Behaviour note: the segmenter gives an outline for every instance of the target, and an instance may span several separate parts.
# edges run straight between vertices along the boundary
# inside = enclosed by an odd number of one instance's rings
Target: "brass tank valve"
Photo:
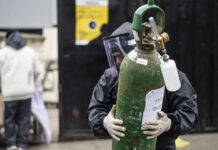
[[[161,51],[166,49],[165,46],[164,42],[165,43],[168,42],[170,40],[169,35],[165,32],[160,35],[156,36],[154,36],[153,39],[155,42],[156,47],[158,50],[162,50]]]

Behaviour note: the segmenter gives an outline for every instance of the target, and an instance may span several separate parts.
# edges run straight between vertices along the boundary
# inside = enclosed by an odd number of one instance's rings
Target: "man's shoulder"
[[[188,79],[185,73],[178,69],[178,73],[181,80],[185,80],[183,79],[187,80],[188,80]]]
[[[4,55],[11,50],[11,47],[7,46],[6,46],[1,49],[0,50],[0,55]]]
[[[12,49],[8,46],[4,46],[4,47],[0,49],[0,52],[5,51],[9,49]]]
[[[118,82],[118,77],[119,77],[117,72],[116,71],[114,72],[113,68],[108,68],[103,72],[105,73],[101,76],[100,81],[103,82],[103,81],[109,86],[115,86]]]
[[[29,51],[30,51],[34,53],[34,49],[32,47],[26,46],[22,48]]]
[[[35,52],[35,51],[32,47],[26,46],[22,48],[22,51],[26,54],[30,55],[34,57],[36,53]]]
[[[104,76],[107,78],[117,78],[118,77],[118,73],[116,69],[112,67],[111,68],[107,68],[104,72]]]
[[[106,68],[108,69],[105,69],[104,74],[107,75],[111,75],[111,73],[110,68]]]

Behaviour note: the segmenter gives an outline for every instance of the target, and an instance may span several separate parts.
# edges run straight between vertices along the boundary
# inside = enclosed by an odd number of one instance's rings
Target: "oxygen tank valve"
[[[166,49],[165,46],[164,42],[165,43],[168,42],[170,39],[169,35],[165,32],[159,35],[158,29],[155,22],[153,17],[151,17],[150,16],[149,21],[153,34],[152,38],[154,42],[157,49],[158,50],[162,51]]]

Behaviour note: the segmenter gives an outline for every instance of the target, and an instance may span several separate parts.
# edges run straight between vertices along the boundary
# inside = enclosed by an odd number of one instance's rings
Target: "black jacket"
[[[178,136],[186,133],[191,131],[197,122],[198,113],[196,99],[197,97],[195,92],[188,79],[185,74],[179,71],[179,75],[181,82],[181,87],[178,91],[174,92],[170,92],[166,90],[165,91],[162,109],[163,113],[164,111],[172,121],[172,125],[170,131],[166,132],[159,136],[157,141],[156,150],[175,150],[175,140]],[[111,73],[110,69],[106,69],[103,75],[102,75],[94,89],[88,110],[88,120],[91,127],[93,131],[95,136],[108,136],[108,132],[104,129],[103,124],[103,120],[111,109],[112,105],[116,103],[116,97],[118,85],[118,75],[114,77]]]

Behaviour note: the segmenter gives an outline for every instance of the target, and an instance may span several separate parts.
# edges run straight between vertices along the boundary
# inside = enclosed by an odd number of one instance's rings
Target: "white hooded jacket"
[[[29,47],[25,46],[19,49],[19,50],[9,46],[7,46],[1,50],[0,51],[0,66],[1,88],[4,101],[19,100],[30,98],[33,96],[35,90],[34,85],[34,77],[36,77],[40,74],[41,70],[39,61],[33,49]]]

